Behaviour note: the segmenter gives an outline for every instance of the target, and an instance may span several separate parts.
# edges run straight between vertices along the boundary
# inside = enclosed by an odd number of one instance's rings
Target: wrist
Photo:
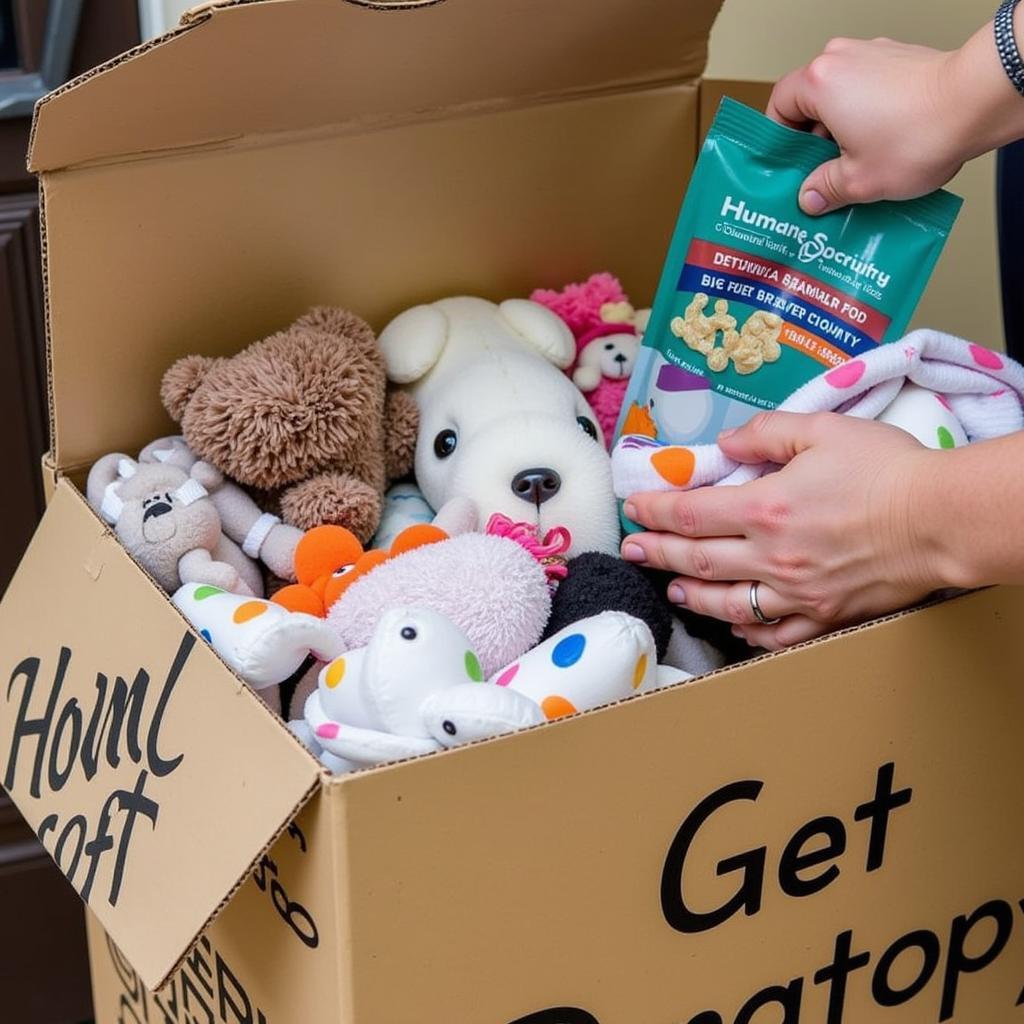
[[[966,160],[1024,137],[1024,98],[1017,91],[1007,75],[996,47],[993,25],[990,21],[977,32],[959,49],[950,53],[945,64],[945,81],[942,85],[945,106],[949,114],[954,144],[961,159]],[[1024,49],[1024,3],[1020,3],[1014,13],[1014,29],[1019,48]]]
[[[981,567],[972,562],[975,549],[971,542],[971,530],[962,517],[949,515],[950,481],[957,480],[965,449],[952,451],[927,450],[917,454],[907,474],[908,521],[913,524],[908,547],[918,555],[918,581],[922,590],[930,592],[946,588],[972,589],[983,584]]]

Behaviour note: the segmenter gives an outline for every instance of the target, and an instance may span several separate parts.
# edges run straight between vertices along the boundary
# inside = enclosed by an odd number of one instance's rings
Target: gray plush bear
[[[240,594],[263,596],[263,577],[255,559],[260,558],[274,574],[285,580],[294,580],[294,551],[302,532],[263,513],[240,487],[224,479],[219,470],[197,459],[179,438],[165,438],[146,446],[138,462],[119,452],[102,457],[90,470],[86,496],[93,507],[112,527],[125,549],[171,594],[185,583],[203,583]]]

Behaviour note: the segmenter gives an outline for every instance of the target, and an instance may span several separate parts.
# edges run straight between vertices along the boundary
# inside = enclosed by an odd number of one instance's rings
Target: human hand
[[[905,199],[924,194],[946,184],[967,160],[1024,134],[1024,105],[1001,69],[989,24],[959,50],[948,52],[882,39],[869,40],[833,39],[816,59],[778,81],[767,108],[768,115],[786,125],[834,137],[842,154],[812,171],[800,189],[800,204],[806,213],[819,214],[853,203]]]
[[[919,528],[918,509],[929,497],[937,456],[900,428],[836,414],[767,413],[756,416],[744,427],[720,438],[720,446],[732,460],[754,464],[771,462],[784,468],[747,484],[633,495],[626,503],[626,516],[653,532],[629,535],[622,545],[623,558],[680,574],[669,586],[669,599],[696,612],[734,623],[734,632],[754,646],[775,650],[916,602],[943,585],[939,569],[940,554]],[[776,625],[759,624],[750,604],[750,583],[759,580],[758,601],[765,618],[780,618]]]

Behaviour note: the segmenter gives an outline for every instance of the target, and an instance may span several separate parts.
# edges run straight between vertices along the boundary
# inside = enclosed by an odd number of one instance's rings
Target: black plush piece
[[[544,639],[577,621],[604,611],[620,611],[634,616],[647,624],[653,635],[659,660],[664,656],[670,639],[672,627],[672,612],[663,595],[641,569],[614,556],[590,551],[568,561],[568,577],[560,583],[553,599],[552,610],[544,635]]]
[[[705,641],[720,651],[725,657],[727,665],[734,665],[750,658],[756,652],[744,641],[732,635],[730,624],[711,617],[700,615],[686,608],[670,605],[667,600],[667,589],[672,580],[676,578],[676,574],[655,570],[641,570],[663,605],[671,609],[671,613],[678,617],[692,637]]]

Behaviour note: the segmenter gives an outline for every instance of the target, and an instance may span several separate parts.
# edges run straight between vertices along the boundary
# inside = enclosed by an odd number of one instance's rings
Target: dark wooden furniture
[[[0,595],[4,592],[43,510],[39,463],[48,445],[45,347],[36,184],[24,167],[31,119],[26,116],[0,118],[0,444],[6,473],[0,536]],[[0,1020],[20,1024],[78,1024],[92,1015],[82,905],[4,793],[0,790]],[[71,51],[69,74],[78,74],[135,45],[140,39],[137,0],[83,0]],[[39,70],[50,0],[0,0],[0,84]],[[13,26],[17,46],[12,50],[9,30]]]

